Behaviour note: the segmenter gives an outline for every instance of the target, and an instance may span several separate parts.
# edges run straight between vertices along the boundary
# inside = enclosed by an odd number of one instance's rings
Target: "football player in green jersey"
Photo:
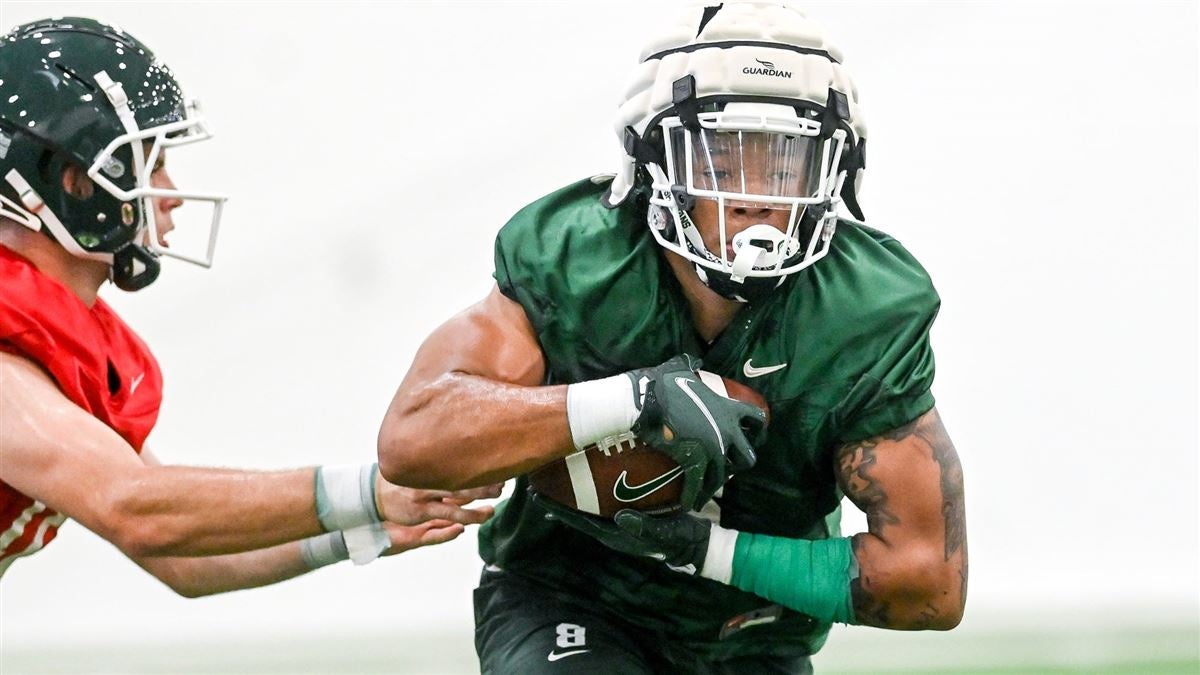
[[[476,596],[476,647],[486,673],[812,672],[809,657],[821,647],[834,621],[898,629],[950,629],[960,621],[965,603],[967,568],[962,470],[930,395],[934,369],[928,334],[940,303],[926,272],[896,240],[863,224],[857,197],[865,164],[866,127],[841,55],[802,13],[777,3],[727,2],[693,9],[645,50],[617,118],[626,160],[617,176],[586,179],[545,196],[516,214],[495,239],[495,290],[428,336],[392,402],[378,438],[381,471],[424,486],[455,489],[519,476],[608,436],[634,431],[684,465],[684,513],[652,517],[626,510],[610,520],[589,517],[527,494],[525,478],[479,536],[485,568]],[[755,409],[714,395],[695,375],[700,363],[708,370],[758,389],[771,406],[769,427]],[[839,504],[844,495],[867,514],[868,532],[840,537]]]

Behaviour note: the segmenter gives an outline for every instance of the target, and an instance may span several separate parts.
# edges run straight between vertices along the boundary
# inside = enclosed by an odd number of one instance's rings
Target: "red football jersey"
[[[67,398],[117,432],[139,453],[156,420],[161,402],[162,377],[158,365],[146,344],[99,298],[90,309],[68,287],[38,271],[28,260],[0,245],[0,349],[32,360],[47,372]],[[65,517],[0,480],[0,575],[16,557],[36,552],[53,539]]]

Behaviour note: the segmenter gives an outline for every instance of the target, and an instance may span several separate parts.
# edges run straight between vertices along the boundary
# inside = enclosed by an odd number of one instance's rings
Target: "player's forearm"
[[[965,546],[947,556],[939,542],[916,541],[891,544],[871,533],[860,533],[851,539],[859,574],[851,582],[850,589],[856,620],[859,624],[899,630],[950,630],[961,621],[965,605],[967,577],[967,560]]]
[[[715,530],[702,574],[825,621],[859,624],[899,630],[947,630],[957,625],[962,616],[965,575],[965,556],[943,561],[939,552],[919,544],[892,548],[867,532],[848,539],[806,540]]]
[[[967,573],[966,517],[962,466],[936,410],[931,410],[909,424],[888,433],[845,446],[835,455],[838,478],[845,495],[866,513],[869,531],[854,536],[854,551],[860,571],[852,587],[855,613],[860,624],[899,629],[950,629],[959,623],[965,606]]]
[[[300,542],[291,542],[267,548],[240,553],[206,557],[147,557],[134,559],[139,565],[180,595],[191,598],[269,585],[307,573],[311,569],[304,561],[300,551]]]
[[[378,450],[381,474],[390,481],[421,488],[458,489],[498,482],[528,472],[574,451],[566,410],[566,386],[532,387],[505,383],[454,371],[398,393],[380,429]]]
[[[281,472],[256,472],[173,466],[145,466],[126,481],[115,482],[109,494],[98,494],[97,512],[103,511],[99,533],[133,557],[156,556],[208,556],[260,549],[320,534],[323,530],[316,513],[314,494],[314,470],[310,468]]]

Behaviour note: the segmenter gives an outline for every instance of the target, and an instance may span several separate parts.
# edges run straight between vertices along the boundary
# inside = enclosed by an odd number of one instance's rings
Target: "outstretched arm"
[[[935,408],[907,425],[889,433],[839,448],[836,458],[838,482],[844,492],[868,517],[868,532],[853,536],[852,547],[860,574],[850,583],[854,612],[858,623],[894,629],[949,629],[959,624],[965,606],[968,570],[963,474],[959,458]]]
[[[303,550],[305,544],[303,540],[252,551],[204,557],[134,557],[133,561],[180,595],[191,598],[269,585],[307,573],[322,565],[306,557]],[[411,526],[403,526],[392,523],[383,524],[392,544],[382,555],[392,555],[416,548],[450,541],[462,534],[465,525],[444,520],[435,519]],[[500,485],[477,489],[457,495],[429,495],[452,506],[463,506],[477,498],[490,498],[499,496]],[[147,449],[140,455],[147,464],[157,466],[161,464]],[[492,507],[486,506],[478,510],[490,516]],[[329,538],[337,533],[317,537]]]
[[[209,556],[261,549],[318,535],[324,531],[316,511],[315,468],[265,472],[147,464],[118,434],[65,397],[45,372],[26,359],[0,351],[0,446],[3,450],[0,479],[17,490],[78,521],[134,558],[165,556]],[[448,502],[414,501],[409,491],[378,482],[375,510],[388,520],[411,526],[433,517],[467,523],[483,522],[491,511],[464,509]]]
[[[302,541],[289,543],[254,551],[207,557],[144,557],[132,559],[140,566],[180,595],[191,598],[265,586],[305,574],[315,569],[305,561],[301,552]],[[434,520],[416,526],[404,527],[391,524],[385,525],[393,544],[383,555],[392,555],[415,548],[447,542],[463,533],[463,524]]]

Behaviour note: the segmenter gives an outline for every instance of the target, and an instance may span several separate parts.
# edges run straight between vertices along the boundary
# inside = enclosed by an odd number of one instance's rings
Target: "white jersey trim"
[[[26,508],[0,536],[0,578],[15,559],[30,555],[40,550],[45,546],[53,528],[61,526],[68,518],[63,514],[55,513],[44,518],[33,535],[30,542],[24,549],[17,551],[4,551],[25,533],[36,516],[50,510],[47,506],[39,501],[34,501],[30,506]]]
[[[39,501],[35,501],[30,506],[26,508],[0,536],[0,552],[2,552],[22,535],[34,517],[48,508]]]

